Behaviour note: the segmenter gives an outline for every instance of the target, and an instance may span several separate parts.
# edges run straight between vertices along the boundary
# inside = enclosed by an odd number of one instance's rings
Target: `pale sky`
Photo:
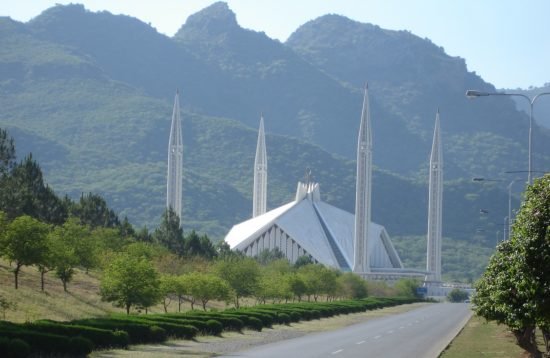
[[[408,30],[421,37],[426,37],[439,46],[443,46],[449,55],[465,58],[469,70],[474,71],[498,88],[511,88],[537,86],[550,82],[550,0],[544,0],[237,0],[225,0],[237,16],[237,20],[242,27],[264,32],[270,37],[284,42],[292,32],[307,21],[328,13],[340,14],[357,21],[375,24],[383,28],[395,30]],[[1,0],[0,5],[0,16],[9,16],[14,19],[25,22],[57,3],[83,3],[87,9],[94,11],[106,10],[114,14],[130,15],[150,24],[162,33],[172,36],[186,20],[188,16],[215,2],[215,0],[75,0],[71,1],[57,0]]]

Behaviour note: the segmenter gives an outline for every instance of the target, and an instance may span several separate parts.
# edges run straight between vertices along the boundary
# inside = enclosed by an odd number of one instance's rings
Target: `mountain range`
[[[126,16],[86,10],[82,5],[56,5],[25,24],[0,17],[0,127],[6,127],[15,138],[19,158],[31,151],[42,166],[48,183],[59,193],[76,197],[87,191],[102,194],[116,211],[138,226],[156,227],[165,204],[166,152],[173,97],[178,87],[181,94],[184,142],[184,230],[196,229],[220,240],[232,225],[251,216],[252,167],[260,114],[266,121],[268,160],[268,205],[270,209],[293,199],[296,183],[310,167],[325,201],[352,212],[354,206],[355,174],[354,158],[364,85],[368,81],[374,137],[373,220],[385,225],[392,236],[424,235],[426,229],[428,161],[436,110],[440,110],[445,167],[444,236],[471,243],[473,248],[494,245],[494,233],[502,228],[502,219],[507,213],[506,171],[527,169],[527,115],[508,98],[467,99],[463,94],[470,88],[489,91],[496,89],[468,70],[464,59],[448,56],[442,48],[407,31],[390,31],[335,15],[322,16],[299,27],[284,44],[261,33],[241,28],[226,3],[218,2],[189,17],[173,37],[167,37],[140,20]],[[549,131],[535,126],[535,167],[550,167]],[[504,182],[480,184],[471,181],[471,177],[503,178]],[[480,216],[481,207],[490,214]]]

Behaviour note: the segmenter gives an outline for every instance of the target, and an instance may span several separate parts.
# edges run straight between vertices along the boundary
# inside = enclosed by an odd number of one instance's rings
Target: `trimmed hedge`
[[[47,333],[57,334],[67,336],[80,336],[89,339],[94,344],[95,348],[126,348],[129,343],[129,336],[127,332],[120,330],[115,330],[115,331],[87,326],[79,325],[73,325],[60,322],[49,321],[43,320],[24,324],[23,327],[28,330]]]
[[[134,344],[147,343],[157,343],[164,342],[167,338],[167,334],[165,330],[157,326],[141,321],[127,319],[127,320],[112,318],[94,318],[90,319],[85,319],[68,322],[71,324],[94,327],[110,330],[119,330],[126,331],[129,337],[130,343]]]
[[[6,337],[0,337],[0,352],[2,353],[2,357],[11,358],[20,358],[29,357],[31,350],[29,344],[23,340],[18,338],[10,339]]]
[[[17,329],[7,330],[3,327],[0,331],[0,335],[11,340],[18,339],[22,340],[28,343],[30,347],[30,352],[37,355],[60,354],[72,356],[84,356],[90,353],[93,349],[93,343],[88,339],[81,337],[75,337],[71,338],[66,336],[43,333],[21,329]]]

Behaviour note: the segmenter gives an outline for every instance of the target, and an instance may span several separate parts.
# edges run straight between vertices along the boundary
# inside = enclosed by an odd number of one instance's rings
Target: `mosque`
[[[278,248],[292,264],[301,256],[306,255],[316,262],[345,271],[351,271],[367,279],[393,280],[405,277],[416,277],[424,279],[428,283],[439,283],[441,279],[442,186],[443,180],[441,143],[439,129],[439,110],[436,117],[430,164],[428,221],[427,270],[406,269],[403,264],[385,228],[381,225],[371,221],[372,155],[372,136],[368,92],[367,86],[364,92],[363,106],[358,137],[355,214],[350,213],[322,201],[319,184],[312,181],[309,174],[303,182],[298,182],[295,200],[270,211],[266,211],[267,193],[267,161],[263,117],[260,122],[254,169],[253,206],[252,218],[234,226],[226,236],[225,240],[233,250],[243,251],[247,256],[255,256],[263,250]]]

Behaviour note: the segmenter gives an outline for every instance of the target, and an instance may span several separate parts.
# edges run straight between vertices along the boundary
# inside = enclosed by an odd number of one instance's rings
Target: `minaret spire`
[[[356,192],[355,217],[354,256],[353,272],[360,273],[370,272],[368,246],[368,242],[369,228],[371,216],[372,152],[372,135],[370,119],[370,113],[368,93],[368,84],[365,85],[363,106],[360,126],[358,138],[357,157]]]
[[[253,217],[261,215],[266,212],[267,194],[267,161],[265,139],[264,124],[263,113],[260,118],[260,122],[254,167],[254,177],[253,200]]]
[[[180,113],[179,98],[179,90],[177,90],[175,97],[173,111],[170,133],[168,148],[168,162],[167,185],[167,195],[166,204],[167,208],[171,208],[178,216],[181,226],[182,212],[182,190],[183,178],[182,174],[183,160],[183,151],[182,128]]]
[[[429,186],[428,219],[427,248],[427,270],[429,273],[427,281],[441,282],[441,253],[442,231],[442,207],[443,185],[443,168],[442,145],[440,135],[440,115],[438,110],[436,116],[435,125],[432,148],[430,159]]]

